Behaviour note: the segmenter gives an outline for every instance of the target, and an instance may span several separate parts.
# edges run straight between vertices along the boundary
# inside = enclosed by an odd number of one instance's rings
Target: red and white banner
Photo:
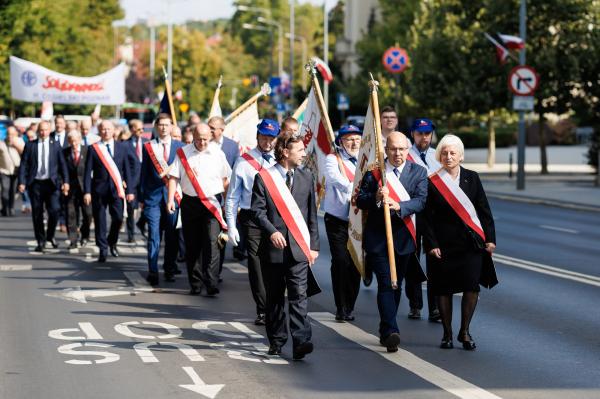
[[[217,200],[215,196],[208,197],[205,195],[199,180],[197,178],[195,173],[189,165],[183,146],[176,151],[180,159],[187,176],[195,190],[199,199],[203,204],[213,215],[217,220],[223,230],[227,230],[227,225],[223,217],[222,209],[220,204]]]
[[[116,187],[119,198],[125,199],[125,193],[122,178],[117,166],[114,161],[113,157],[109,154],[105,145],[98,142],[92,145],[100,160],[108,172],[112,180]]]
[[[162,176],[162,180],[164,184],[168,187],[168,177],[164,175],[164,171],[168,169],[169,166],[162,156],[158,156],[157,154],[161,154],[158,143],[154,141],[150,141],[143,144],[151,160],[153,165],[159,176]],[[178,204],[180,205],[182,197],[182,193],[180,185],[178,183],[174,197]]]
[[[465,224],[481,237],[481,239],[485,242],[485,235],[480,221],[477,215],[476,210],[472,202],[460,187],[458,182],[453,181],[451,177],[445,169],[441,169],[441,170],[429,177],[429,179],[451,207]]]
[[[227,137],[237,142],[240,148],[240,153],[244,153],[257,146],[256,134],[257,136],[257,126],[260,122],[257,105],[257,102],[255,102],[229,122],[227,124],[223,133]]]
[[[511,35],[507,35],[498,33],[498,36],[506,47],[509,49],[516,50],[520,50],[524,48],[525,47],[525,43],[523,39],[517,36]]]
[[[263,180],[266,188],[274,203],[280,216],[281,216],[292,235],[309,261],[310,262],[312,258],[310,251],[310,236],[307,224],[296,202],[276,166],[265,169],[262,169],[259,173]]]
[[[48,101],[61,104],[90,104],[119,105],[125,103],[125,81],[126,75],[125,64],[121,63],[105,73],[91,77],[79,77],[62,74],[25,60],[12,56],[10,56],[10,65],[11,93],[13,99],[31,102],[41,102]]]
[[[436,160],[434,155],[435,151],[428,149],[425,158],[427,164],[421,159],[420,154],[415,145],[411,145],[407,158],[409,160],[425,168],[428,176],[436,172],[441,168],[441,164]]]

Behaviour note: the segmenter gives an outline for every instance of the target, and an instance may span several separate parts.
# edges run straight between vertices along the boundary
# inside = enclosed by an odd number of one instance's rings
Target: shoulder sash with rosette
[[[158,157],[157,154],[159,153],[157,148],[159,144],[153,141],[149,141],[143,144],[156,171],[165,185],[168,187],[168,178],[164,172],[168,169],[169,165],[167,163],[162,157]],[[181,186],[178,184],[174,197],[178,204],[180,205],[182,197]]]
[[[398,178],[393,172],[393,170],[388,170],[386,173],[386,180],[390,198],[399,203],[403,201],[407,201],[412,199]],[[402,219],[404,223],[415,243],[416,243],[416,219],[414,214],[403,217]],[[381,173],[379,169],[373,169],[372,173],[381,187]]]
[[[311,260],[310,245],[310,236],[307,224],[296,202],[276,166],[268,168],[263,168],[259,173],[262,178],[266,188],[274,203],[279,214],[290,232],[307,258]]]
[[[214,196],[208,197],[205,195],[200,182],[197,178],[196,175],[189,165],[184,149],[184,147],[180,147],[177,152],[187,176],[195,190],[198,197],[206,208],[210,211],[220,224],[222,230],[227,230],[227,225],[223,217],[221,205]]]
[[[486,238],[480,221],[477,215],[476,210],[474,205],[459,185],[452,181],[450,174],[445,169],[441,169],[428,178],[441,195],[463,222],[471,229],[485,242]]]
[[[109,174],[116,188],[117,192],[119,198],[125,199],[125,193],[122,178],[117,166],[114,161],[113,157],[109,154],[105,145],[98,142],[92,145],[92,147],[96,152],[101,162]]]

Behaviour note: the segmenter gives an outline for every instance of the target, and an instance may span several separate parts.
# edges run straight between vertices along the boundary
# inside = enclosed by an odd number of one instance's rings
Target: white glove
[[[235,226],[230,226],[232,227],[228,227],[228,232],[229,242],[235,247],[237,247],[239,242],[240,242],[240,238],[239,233]]]

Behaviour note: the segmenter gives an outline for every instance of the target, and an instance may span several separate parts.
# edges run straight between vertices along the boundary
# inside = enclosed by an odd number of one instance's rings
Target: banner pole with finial
[[[165,82],[166,92],[167,93],[169,106],[174,127],[175,126],[177,126],[176,114],[175,112],[174,105],[172,97],[172,89],[169,81],[167,73],[163,65],[162,70],[163,68],[163,70]]]

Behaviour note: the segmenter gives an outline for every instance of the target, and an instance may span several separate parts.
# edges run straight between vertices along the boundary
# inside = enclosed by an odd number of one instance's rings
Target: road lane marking
[[[494,260],[505,265],[512,266],[544,274],[553,276],[578,282],[594,286],[600,287],[600,277],[589,275],[539,263],[528,261],[499,254],[494,254],[493,256]]]
[[[124,289],[102,289],[82,290],[79,286],[75,288],[67,288],[63,290],[44,294],[45,296],[57,298],[80,303],[87,303],[87,300],[91,298],[98,298],[114,296],[131,295],[131,291]]]
[[[223,266],[230,270],[232,272],[238,274],[248,274],[248,270],[246,267],[239,263],[235,262],[228,262],[223,264]]]
[[[135,288],[136,291],[152,292],[155,290],[148,283],[144,277],[138,272],[124,272],[125,276]]]
[[[214,399],[225,385],[223,384],[206,384],[195,371],[193,367],[181,367],[191,379],[193,384],[180,384],[179,386],[183,388],[199,394],[208,398]]]
[[[32,265],[0,265],[0,271],[28,271],[32,270]]]
[[[539,225],[539,227],[544,229],[562,232],[573,234],[579,234],[579,231],[577,230],[559,227],[548,225]]]
[[[401,367],[425,380],[430,383],[460,398],[467,399],[500,399],[500,397],[460,378],[437,366],[422,359],[410,352],[400,348],[397,353],[388,353],[382,346],[378,344],[379,340],[376,336],[370,334],[350,323],[337,323],[333,314],[326,312],[308,313],[312,319],[333,330],[343,337],[358,344],[363,347],[377,353],[389,361]]]

